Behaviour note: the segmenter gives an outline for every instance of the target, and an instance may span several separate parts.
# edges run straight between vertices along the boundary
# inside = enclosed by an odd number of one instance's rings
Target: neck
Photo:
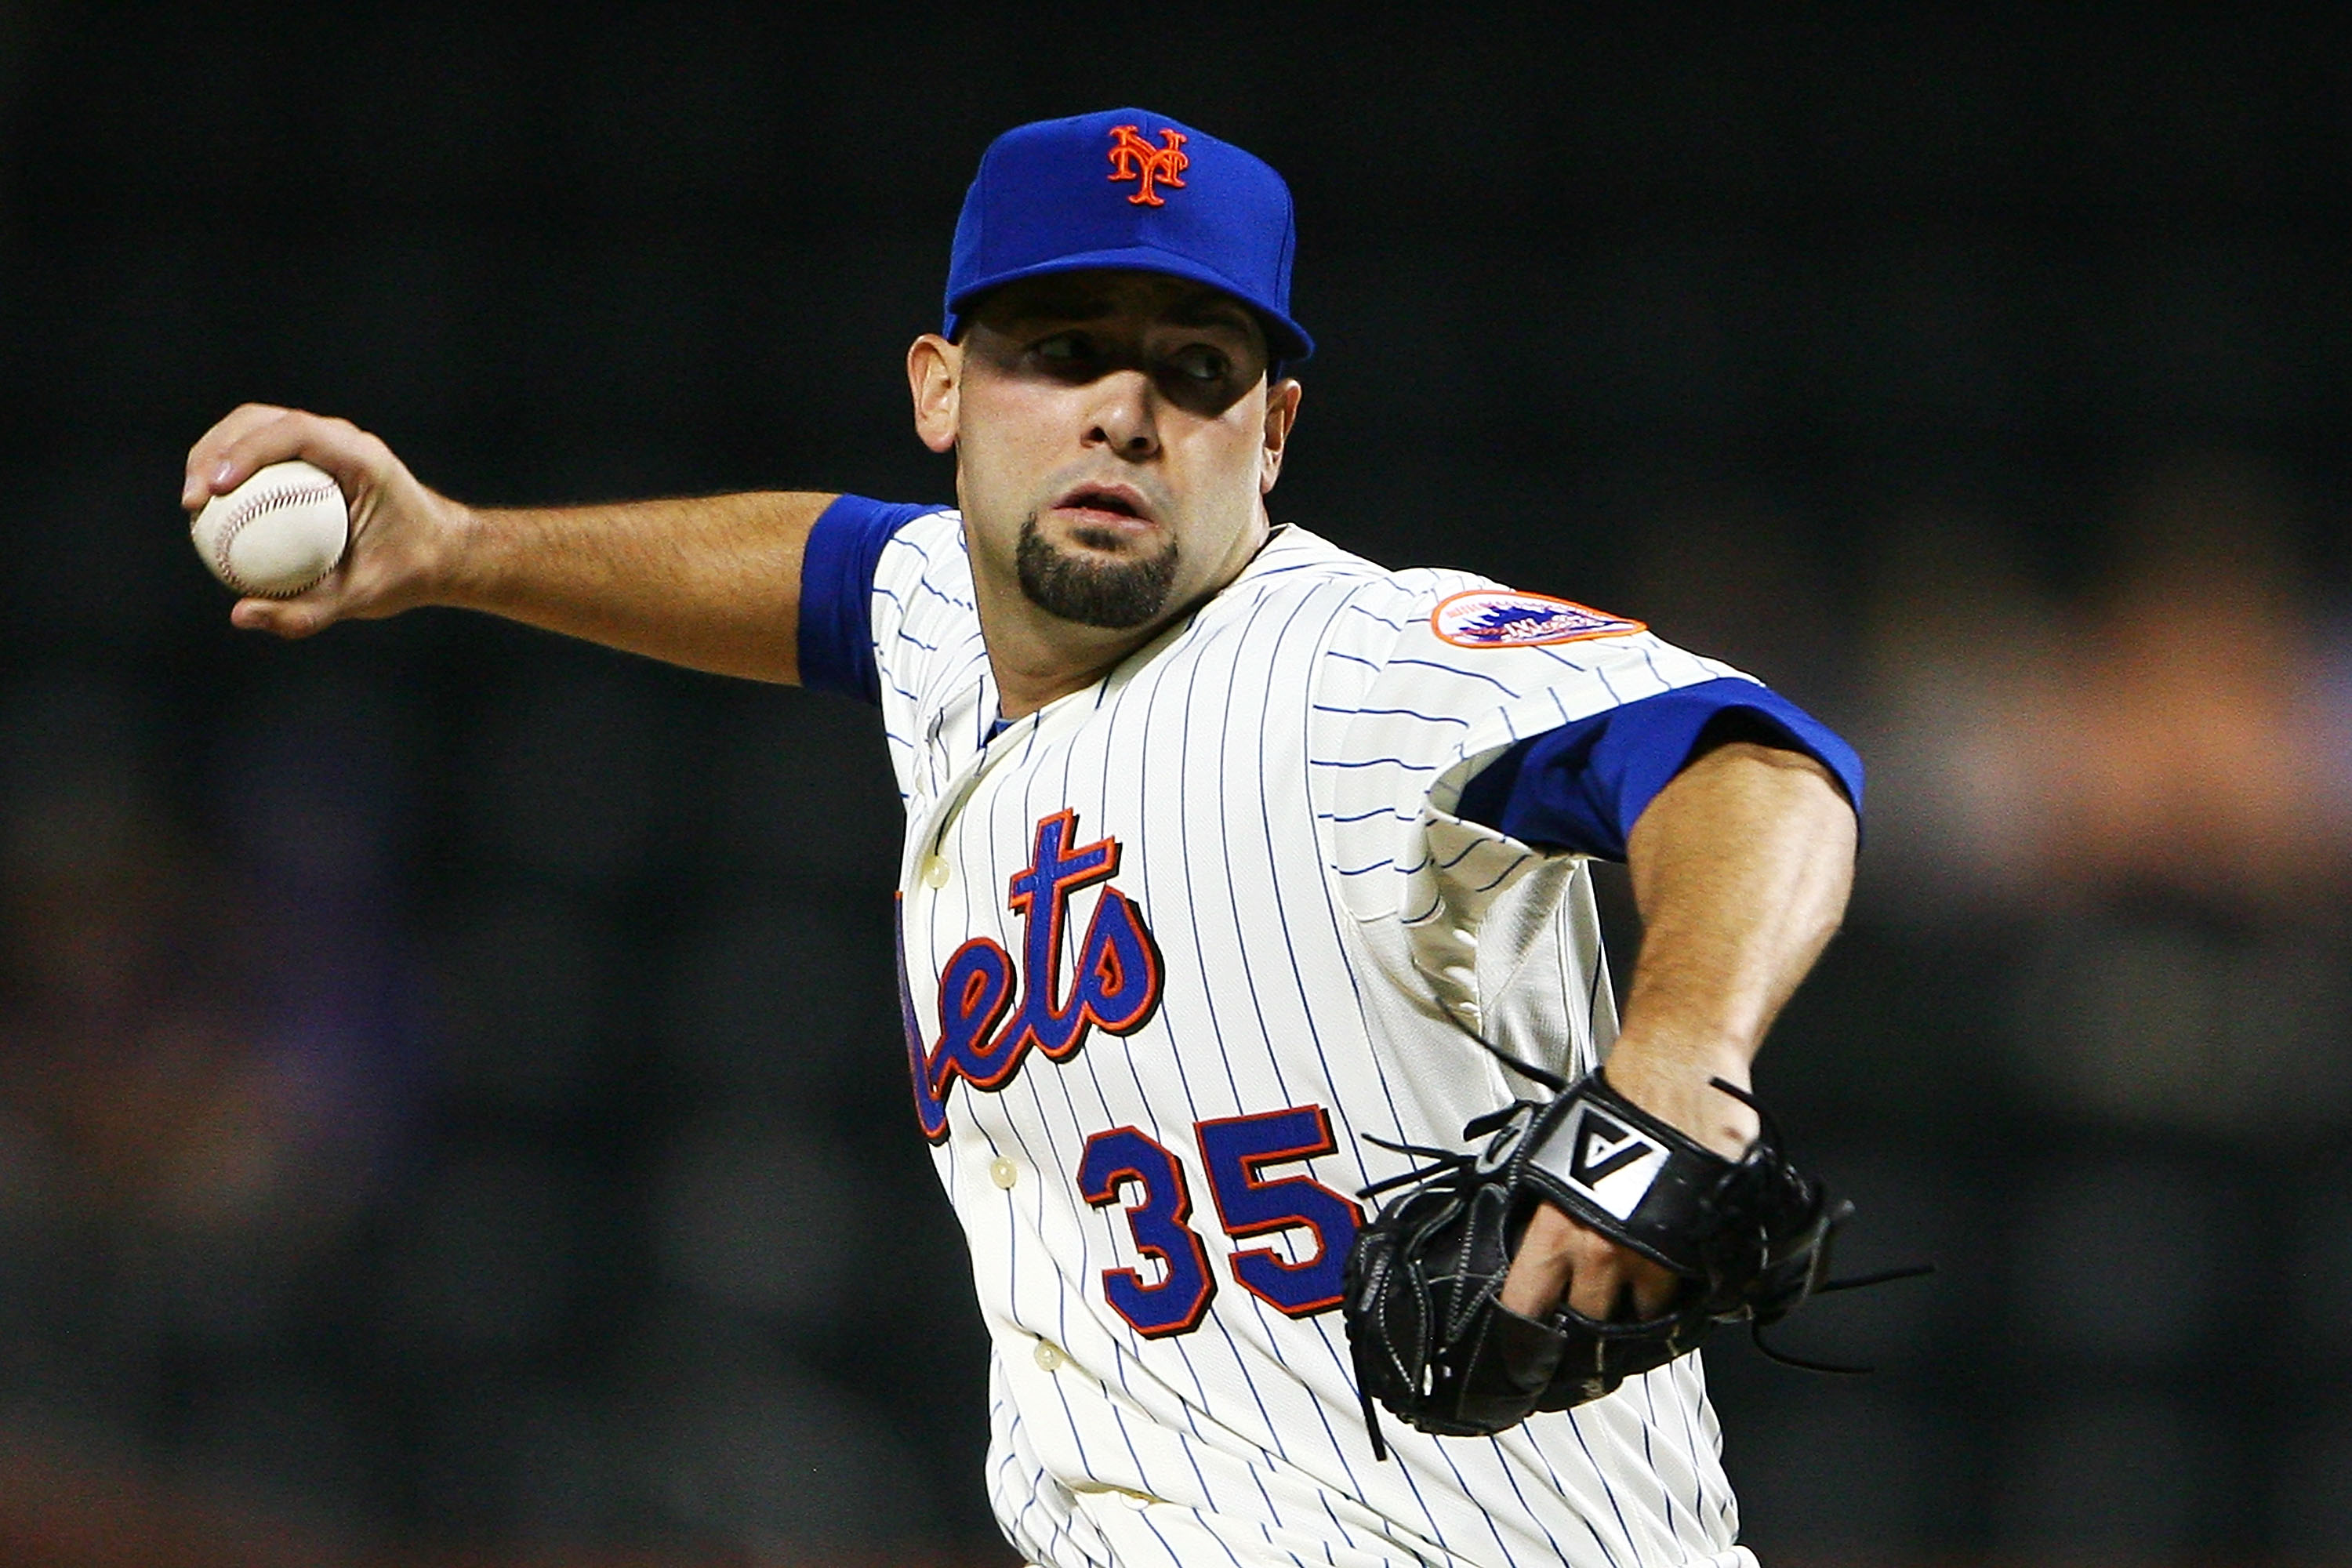
[[[985,645],[998,692],[1001,716],[1009,720],[1021,719],[1066,696],[1097,683],[1128,656],[1158,635],[1176,616],[1163,616],[1141,627],[1116,631],[1083,626],[1050,616],[1013,591],[1011,604],[991,603],[1002,597],[975,584]]]
[[[1097,683],[1122,661],[1220,593],[1240,575],[1271,535],[1264,517],[1207,587],[1139,627],[1119,629],[1096,627],[1061,618],[1039,607],[1013,583],[992,581],[985,574],[975,574],[975,595],[985,646],[998,690],[1000,715],[1009,721],[1023,718],[1063,697]]]

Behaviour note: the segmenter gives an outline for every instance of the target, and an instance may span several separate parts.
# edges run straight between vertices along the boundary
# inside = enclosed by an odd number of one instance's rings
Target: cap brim
[[[990,290],[1025,279],[1079,270],[1103,269],[1154,272],[1186,279],[1219,289],[1252,310],[1266,326],[1270,351],[1278,361],[1300,362],[1313,353],[1314,341],[1294,320],[1220,273],[1192,259],[1151,247],[1129,247],[1059,256],[1030,266],[1004,270],[971,282],[949,300],[944,335],[953,338],[961,328],[963,313],[970,303]]]

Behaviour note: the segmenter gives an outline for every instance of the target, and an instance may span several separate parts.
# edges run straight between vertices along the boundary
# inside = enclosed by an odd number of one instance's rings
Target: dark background
[[[1276,8],[225,8],[0,5],[0,737],[7,935],[0,1031],[0,1544],[15,1562],[1008,1559],[982,1507],[982,1351],[961,1244],[908,1116],[887,952],[895,805],[877,735],[848,705],[689,675],[441,611],[285,647],[233,633],[173,507],[184,447],[245,398],[336,412],[383,435],[428,483],[479,503],[793,487],[946,500],[951,474],[911,439],[900,354],[932,322],[956,202],[985,141],[1020,120],[1139,102],[1252,147],[1286,172],[1300,205],[1296,310],[1322,342],[1276,513],[1393,564],[1451,563],[1622,610],[1763,675],[1856,737],[1875,769],[1864,882],[1846,933],[1776,1035],[1760,1082],[1796,1142],[1861,1201],[1849,1264],[1937,1259],[1942,1275],[1811,1310],[1786,1342],[1880,1368],[1848,1383],[1771,1369],[1738,1342],[1708,1352],[1753,1542],[1770,1561],[2310,1560],[2352,1557],[2352,598],[2347,598],[2352,53],[2289,21],[2139,7],[1574,9],[1337,23]]]

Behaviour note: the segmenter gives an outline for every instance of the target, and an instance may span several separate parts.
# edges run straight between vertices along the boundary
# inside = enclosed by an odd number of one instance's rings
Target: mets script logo
[[[1159,132],[1163,145],[1156,147],[1141,138],[1138,124],[1115,126],[1110,132],[1114,143],[1108,154],[1114,172],[1108,177],[1113,182],[1138,181],[1139,188],[1127,198],[1132,205],[1165,205],[1154,184],[1183,189],[1184,183],[1181,176],[1192,160],[1181,149],[1187,136],[1167,128]]]
[[[947,1137],[947,1096],[959,1078],[980,1091],[1000,1091],[1014,1079],[1033,1047],[1055,1062],[1077,1053],[1093,1027],[1125,1036],[1150,1020],[1160,997],[1161,958],[1135,903],[1115,887],[1103,886],[1081,942],[1066,992],[1061,975],[1070,895],[1116,875],[1121,852],[1114,837],[1075,847],[1075,812],[1066,809],[1037,822],[1031,864],[1011,878],[1008,904],[1024,921],[1023,952],[1018,962],[990,937],[973,937],[952,953],[938,979],[940,1037],[928,1049],[923,1044],[901,962],[902,995],[915,1099],[925,1136],[935,1143]]]
[[[1440,638],[1454,646],[1474,648],[1549,645],[1590,638],[1627,635],[1645,630],[1645,624],[1543,595],[1496,590],[1475,590],[1451,595],[1431,612],[1431,627]]]

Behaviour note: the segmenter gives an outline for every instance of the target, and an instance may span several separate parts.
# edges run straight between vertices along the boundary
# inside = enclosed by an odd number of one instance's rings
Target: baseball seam
[[[232,544],[247,525],[263,516],[295,503],[326,500],[331,494],[340,500],[340,489],[331,479],[321,483],[267,490],[247,499],[229,515],[215,536],[213,548],[216,568],[223,579],[241,593],[271,597],[288,597],[308,590],[333,570],[333,563],[317,575],[295,588],[279,590],[271,595],[253,585],[235,570],[229,559]]]

